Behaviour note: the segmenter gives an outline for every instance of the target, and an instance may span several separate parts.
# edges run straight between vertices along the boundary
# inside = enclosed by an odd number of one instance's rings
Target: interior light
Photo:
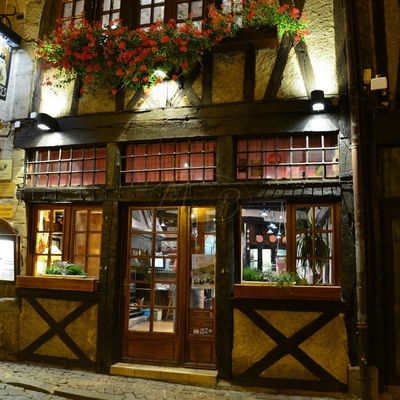
[[[264,218],[267,217],[267,213],[265,209],[262,209],[264,210],[260,213],[260,217]]]

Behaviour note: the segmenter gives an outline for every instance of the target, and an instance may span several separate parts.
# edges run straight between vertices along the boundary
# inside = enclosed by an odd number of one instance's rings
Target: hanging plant
[[[213,6],[209,7],[207,17],[201,29],[190,20],[178,24],[175,20],[164,23],[158,22],[153,24],[147,29],[130,30],[114,21],[105,27],[98,23],[91,23],[84,21],[65,27],[59,21],[55,30],[45,39],[37,41],[35,55],[51,73],[44,84],[62,87],[78,77],[82,83],[81,94],[85,91],[90,92],[101,86],[110,85],[114,94],[122,87],[133,89],[146,89],[164,80],[163,76],[156,71],[161,70],[170,74],[169,78],[176,79],[189,71],[195,63],[201,61],[203,54],[225,38],[233,36],[244,27],[276,26],[280,35],[287,33],[297,42],[306,34],[306,22],[300,18],[299,10],[292,5],[286,4],[281,6],[277,0],[244,1],[239,0],[230,13],[218,10]]]

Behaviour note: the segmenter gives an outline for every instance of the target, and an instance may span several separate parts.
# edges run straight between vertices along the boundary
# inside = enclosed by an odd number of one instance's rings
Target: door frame
[[[198,363],[189,361],[189,324],[190,302],[191,244],[190,240],[191,228],[191,208],[211,207],[217,209],[214,205],[196,205],[142,206],[129,203],[122,214],[125,221],[122,225],[124,231],[123,235],[124,239],[122,245],[123,250],[121,278],[121,294],[122,298],[121,307],[121,342],[122,346],[121,357],[122,361],[150,364],[156,364],[188,367],[215,368],[215,328],[213,334],[213,363]],[[129,298],[131,282],[129,276],[130,252],[129,237],[131,211],[146,209],[174,209],[178,209],[177,238],[177,261],[176,288],[176,316],[174,333],[152,332],[145,333],[130,331],[128,329]],[[146,346],[154,351],[153,355],[143,351]],[[215,327],[215,303],[214,301],[213,315]],[[205,338],[200,338],[197,342],[202,342]]]

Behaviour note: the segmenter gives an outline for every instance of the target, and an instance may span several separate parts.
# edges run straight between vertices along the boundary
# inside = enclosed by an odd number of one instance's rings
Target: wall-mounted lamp
[[[59,125],[56,119],[45,113],[31,113],[31,118],[36,120],[35,125],[37,128],[43,131],[49,132],[54,132],[59,131],[61,130]]]
[[[325,108],[325,104],[324,91],[322,90],[314,90],[312,91],[311,92],[311,103],[313,111],[323,111]]]

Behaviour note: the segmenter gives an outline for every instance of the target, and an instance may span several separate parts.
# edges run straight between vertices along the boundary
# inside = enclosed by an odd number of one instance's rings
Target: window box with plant
[[[92,91],[97,87],[104,87],[106,83],[111,87],[114,94],[122,88],[147,90],[153,85],[162,81],[167,73],[170,79],[177,79],[188,72],[202,59],[204,52],[212,50],[213,46],[227,38],[233,37],[243,29],[250,28],[259,29],[267,26],[277,29],[278,35],[289,34],[295,42],[308,33],[306,29],[307,23],[300,15],[299,9],[288,3],[281,5],[278,0],[238,1],[224,1],[225,9],[218,9],[212,5],[207,8],[203,3],[199,12],[197,2],[175,2],[167,7],[161,6],[156,2],[139,6],[133,14],[147,19],[137,24],[138,28],[132,31],[118,21],[105,20],[94,22],[82,19],[83,13],[79,12],[74,20],[63,14],[58,27],[43,40],[39,40],[35,54],[45,68],[51,69],[55,75],[45,83],[61,86],[78,78],[82,84],[81,92]],[[177,7],[172,19],[167,19],[163,12],[173,6]]]
[[[338,233],[338,204],[316,204],[306,205],[281,203],[266,203],[262,207],[258,206],[243,207],[241,213],[241,240],[242,244],[241,269],[241,283],[235,286],[234,297],[266,298],[331,299],[339,299],[341,294],[338,277],[337,254],[339,248]]]
[[[28,267],[27,276],[17,276],[17,287],[29,287],[64,290],[91,291],[97,290],[97,282],[99,277],[102,221],[102,210],[98,207],[70,206],[36,206],[34,210],[34,221],[30,235],[30,249],[31,257]]]

